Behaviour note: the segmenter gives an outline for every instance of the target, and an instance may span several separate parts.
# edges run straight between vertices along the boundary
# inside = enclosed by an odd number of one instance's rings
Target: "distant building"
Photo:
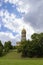
[[[27,40],[26,39],[26,31],[23,27],[23,30],[21,32],[21,40],[20,42],[17,42],[17,46],[19,46],[21,41],[23,41]]]
[[[19,46],[20,44],[20,42],[16,42],[16,46]]]

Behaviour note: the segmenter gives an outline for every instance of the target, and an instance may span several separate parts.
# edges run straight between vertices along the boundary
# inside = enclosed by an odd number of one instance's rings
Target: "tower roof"
[[[22,33],[26,33],[26,31],[23,27]]]

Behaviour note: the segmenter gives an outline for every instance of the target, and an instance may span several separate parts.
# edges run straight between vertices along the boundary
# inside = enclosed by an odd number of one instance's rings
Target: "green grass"
[[[13,52],[10,52],[6,55],[0,58],[0,65],[43,65],[43,58],[21,58],[21,54],[16,53],[18,52],[11,51]]]

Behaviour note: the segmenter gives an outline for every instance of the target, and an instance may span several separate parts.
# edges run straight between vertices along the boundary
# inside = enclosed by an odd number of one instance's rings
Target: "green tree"
[[[18,46],[18,51],[21,52],[23,57],[27,57],[28,53],[28,49],[30,45],[30,41],[29,40],[27,41],[23,41],[21,42],[19,48]]]
[[[6,42],[5,42],[4,46],[5,52],[8,52],[11,48],[12,50],[12,46],[10,41]]]
[[[3,50],[3,46],[1,40],[0,42],[0,56],[2,56]]]
[[[34,33],[31,37],[32,38],[31,42],[30,40],[21,42],[19,48],[18,46],[18,51],[21,52],[23,57],[43,57],[43,33],[37,34],[38,33]]]

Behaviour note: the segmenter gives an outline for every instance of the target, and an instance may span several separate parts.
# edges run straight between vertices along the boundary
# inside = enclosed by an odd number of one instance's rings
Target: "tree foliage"
[[[6,42],[5,42],[4,46],[5,52],[8,52],[11,48],[12,50],[12,46],[10,41]]]
[[[3,48],[2,42],[0,40],[0,56],[2,56]]]
[[[26,41],[20,43],[20,45],[18,49],[19,52],[21,52],[23,57],[25,56],[26,57],[43,57],[43,33],[37,34],[38,33],[34,33],[31,37],[32,38],[31,42],[30,40]]]

